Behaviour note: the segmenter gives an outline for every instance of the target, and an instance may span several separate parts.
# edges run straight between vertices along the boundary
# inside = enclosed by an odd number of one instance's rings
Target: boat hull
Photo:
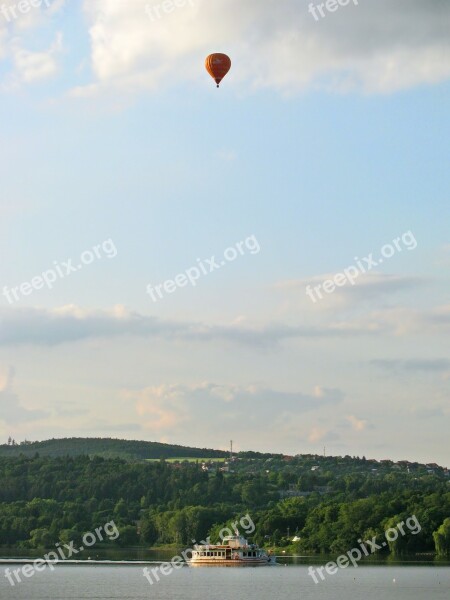
[[[244,567],[269,566],[275,564],[275,561],[271,559],[270,560],[266,559],[245,560],[239,559],[220,559],[216,560],[212,559],[193,560],[187,561],[188,566],[193,567]]]

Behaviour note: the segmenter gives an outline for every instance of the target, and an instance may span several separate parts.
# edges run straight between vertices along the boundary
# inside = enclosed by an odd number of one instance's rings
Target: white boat
[[[275,564],[276,560],[275,556],[270,553],[267,553],[255,544],[249,544],[245,538],[238,534],[237,535],[224,537],[222,544],[194,545],[192,552],[192,558],[186,562],[191,566],[261,566]]]

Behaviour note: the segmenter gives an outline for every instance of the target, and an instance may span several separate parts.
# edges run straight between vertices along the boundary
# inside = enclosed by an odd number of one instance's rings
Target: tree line
[[[216,542],[220,530],[237,517],[250,513],[256,527],[252,540],[267,547],[292,546],[292,550],[304,553],[338,553],[354,547],[359,539],[382,539],[385,529],[414,515],[420,523],[421,531],[416,535],[401,536],[382,551],[398,554],[433,552],[443,556],[450,554],[450,493],[448,481],[431,474],[411,478],[406,473],[389,472],[376,476],[361,472],[340,474],[336,472],[317,474],[305,469],[293,470],[292,465],[277,471],[254,467],[261,459],[252,458],[252,472],[223,473],[216,467],[206,472],[199,463],[170,464],[162,460],[158,462],[131,462],[121,459],[81,456],[51,458],[35,456],[0,459],[0,546],[39,548],[49,548],[57,542],[79,541],[85,533],[114,520],[121,536],[113,543],[127,547],[173,544],[187,546],[208,536]],[[280,498],[280,490],[309,488],[310,492],[300,497]],[[314,490],[318,483],[330,486],[329,494]]]

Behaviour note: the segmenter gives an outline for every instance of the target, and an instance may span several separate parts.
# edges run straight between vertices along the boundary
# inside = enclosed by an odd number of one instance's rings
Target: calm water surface
[[[336,575],[328,576],[326,581],[316,585],[308,575],[306,565],[297,565],[251,568],[184,568],[162,578],[160,582],[150,585],[142,574],[142,566],[57,566],[55,570],[38,573],[14,587],[10,586],[4,575],[4,565],[1,565],[0,598],[6,600],[136,600],[148,599],[167,600],[218,600],[242,598],[249,600],[348,600],[352,599],[378,600],[450,600],[450,568],[430,566],[363,566],[339,571]]]

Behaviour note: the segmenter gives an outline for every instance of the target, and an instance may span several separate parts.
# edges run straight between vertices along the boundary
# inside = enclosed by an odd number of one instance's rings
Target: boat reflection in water
[[[276,564],[276,557],[271,552],[267,553],[255,544],[249,544],[246,538],[238,535],[224,537],[222,544],[212,545],[195,545],[192,551],[192,558],[186,562],[190,566],[260,566]]]

